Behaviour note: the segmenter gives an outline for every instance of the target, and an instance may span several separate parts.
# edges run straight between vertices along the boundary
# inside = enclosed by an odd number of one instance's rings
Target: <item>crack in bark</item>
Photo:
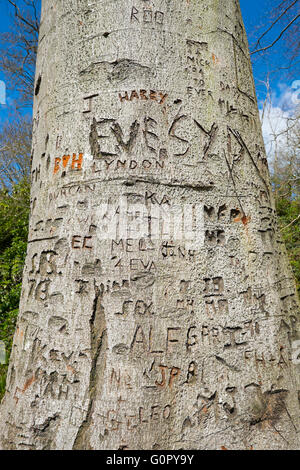
[[[104,309],[101,303],[104,290],[103,284],[100,288],[95,285],[94,284],[95,294],[93,305],[92,315],[90,319],[91,349],[92,362],[90,371],[89,390],[89,397],[90,397],[88,409],[86,416],[79,429],[73,445],[73,450],[84,450],[91,449],[90,443],[89,441],[90,427],[94,410],[95,399],[102,386],[104,373],[106,365],[106,355],[105,353],[107,345],[107,333]]]
[[[231,370],[235,372],[241,372],[241,370],[236,367],[231,365],[232,364],[227,363],[226,360],[225,360],[219,356],[215,356],[216,359]]]
[[[101,66],[106,68],[108,81],[112,81],[121,82],[130,76],[135,76],[139,74],[139,72],[143,72],[148,74],[152,74],[151,67],[139,63],[133,60],[124,58],[113,61],[101,60],[96,62],[92,62],[89,66],[79,72],[81,75],[92,72],[95,67]]]
[[[208,131],[205,130],[203,126],[194,119],[194,121],[197,126],[209,139],[209,141],[205,143],[204,142],[203,151],[204,155],[203,158],[205,158],[217,134],[218,129],[218,125],[215,123],[213,123],[210,130]]]
[[[237,189],[233,174],[233,169],[234,163],[231,167],[229,162],[227,158],[225,150],[223,150],[224,157],[226,162],[231,179],[234,187],[234,191],[237,199],[239,203],[240,207],[243,217],[247,216],[246,215],[240,200]]]
[[[45,422],[40,425],[36,425],[33,429],[34,433],[39,434],[44,432],[50,427],[51,423],[56,421],[60,416],[58,413],[55,413],[54,415],[47,418]]]
[[[251,161],[255,168],[260,179],[261,179],[265,186],[268,192],[269,192],[269,187],[267,183],[261,174],[261,173],[252,155],[243,139],[240,134],[237,130],[233,129],[228,126],[228,129],[235,138],[240,145],[246,152],[250,158]]]
[[[176,182],[167,182],[151,179],[135,178],[133,181],[134,184],[138,182],[141,183],[147,183],[156,185],[160,185],[168,187],[177,187],[181,188],[192,189],[198,191],[205,190],[209,190],[213,189],[215,183],[211,183],[207,184],[199,182],[200,183],[194,183],[182,182],[184,183]]]
[[[135,177],[131,178],[127,178],[121,177],[110,178],[106,179],[97,179],[97,178],[85,181],[75,181],[62,186],[57,190],[67,189],[76,185],[83,185],[99,183],[107,183],[117,181],[121,181],[123,185],[128,186],[133,186],[137,183],[141,183],[157,185],[169,187],[175,187],[188,189],[192,189],[196,191],[206,191],[214,189],[215,185],[214,182],[207,183],[199,182],[200,183],[177,182],[158,180],[150,178],[141,178]]]

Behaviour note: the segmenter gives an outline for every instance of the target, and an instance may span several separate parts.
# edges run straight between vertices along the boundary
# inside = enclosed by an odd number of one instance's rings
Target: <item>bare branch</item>
[[[271,48],[280,40],[283,35],[297,20],[300,16],[300,14],[298,14],[281,32],[277,38],[269,45],[263,48],[251,52],[252,55],[261,52],[263,52]]]
[[[300,0],[295,0],[292,4],[287,7],[276,19],[271,25],[260,37],[257,41],[256,46],[255,44],[254,50],[256,50],[264,36],[266,36],[268,32],[270,32],[273,28],[284,15],[285,17],[286,13]]]
[[[296,218],[289,224],[281,229],[281,231],[285,230],[291,226],[300,219],[300,213],[297,218]]]
[[[14,23],[11,31],[0,34],[0,42],[1,46],[0,53],[0,69],[4,74],[6,78],[7,84],[13,84],[14,89],[19,93],[18,100],[18,108],[25,106],[31,106],[34,87],[34,80],[35,66],[38,42],[39,23],[38,18],[38,0],[19,0],[21,1],[6,0],[13,7],[14,13]]]
[[[15,14],[20,20],[26,24],[36,32],[38,33],[38,29],[35,24],[28,21],[21,13],[19,8],[13,1],[9,0],[7,0],[15,9]]]

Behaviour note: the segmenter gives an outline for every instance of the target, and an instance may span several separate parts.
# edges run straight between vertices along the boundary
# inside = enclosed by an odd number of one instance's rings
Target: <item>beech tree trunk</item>
[[[238,0],[43,0],[35,89],[30,232],[18,323],[11,357],[6,394],[1,406],[0,441],[2,449],[299,449],[299,369],[295,347],[299,338],[299,309],[293,277],[277,227],[246,36]]]

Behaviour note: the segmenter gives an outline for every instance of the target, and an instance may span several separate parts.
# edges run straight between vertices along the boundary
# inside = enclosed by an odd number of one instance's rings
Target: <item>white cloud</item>
[[[292,116],[287,112],[285,112],[282,108],[278,107],[269,106],[265,113],[264,117],[262,121],[262,130],[267,153],[267,155],[271,155],[274,151],[275,145],[275,138],[277,135],[277,143],[281,145],[285,143],[285,135],[284,131],[286,131],[288,119]],[[262,118],[262,110],[260,110],[261,120]]]
[[[278,92],[272,93],[268,102],[263,112],[263,103],[260,103],[260,115],[262,123],[262,130],[266,148],[267,155],[271,159],[274,153],[275,147],[275,138],[277,138],[277,144],[280,146],[286,144],[286,135],[285,131],[290,123],[289,119],[295,116],[295,112],[299,106],[300,81],[295,81],[290,87],[285,84],[278,84]]]

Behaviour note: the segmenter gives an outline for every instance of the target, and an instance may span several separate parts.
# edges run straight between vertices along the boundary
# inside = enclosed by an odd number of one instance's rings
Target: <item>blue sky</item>
[[[285,72],[278,69],[286,64],[284,42],[280,41],[269,53],[263,56],[259,55],[252,56],[254,77],[260,108],[265,96],[266,90],[264,83],[269,75],[272,92],[272,106],[279,109],[283,112],[290,113],[295,103],[291,98],[295,92],[292,88],[300,77],[299,66],[295,66]],[[272,0],[240,0],[241,7],[250,45],[258,34],[258,29],[271,21],[270,16],[274,3]],[[11,23],[11,17],[13,13],[13,9],[7,0],[0,0],[0,32],[8,31]],[[12,100],[16,98],[12,85],[7,91],[7,106],[0,105],[0,125],[2,120],[8,117],[12,106]],[[280,25],[266,39],[266,44],[269,44],[280,30]],[[0,80],[4,80],[4,76],[0,73]],[[0,90],[0,100],[1,98],[1,88]],[[300,81],[298,87],[300,90]],[[27,108],[27,112],[31,112]]]
[[[271,95],[271,101],[268,103],[262,124],[263,133],[268,157],[272,158],[274,147],[274,133],[278,134],[286,129],[287,119],[293,116],[300,103],[300,82],[299,57],[290,64],[287,58],[287,52],[285,40],[282,39],[264,55],[258,54],[252,55],[252,63],[258,101],[260,110],[262,110],[263,104],[266,97],[266,89],[265,82],[269,79]],[[271,14],[274,7],[274,0],[240,0],[243,17],[250,45],[272,24],[272,18]],[[277,38],[282,29],[282,24],[279,24],[272,29],[263,42],[263,47],[272,44],[273,40]],[[284,135],[278,143],[285,146]],[[290,20],[285,20],[283,25],[287,25]]]
[[[294,82],[300,78],[299,64],[293,63],[289,70],[284,70],[288,63],[286,55],[286,46],[285,42],[282,38],[278,43],[265,54],[256,54],[252,56],[252,60],[253,70],[257,93],[259,102],[264,99],[266,89],[264,83],[269,76],[271,89],[274,97],[274,104],[281,100],[281,96],[285,88],[291,88]],[[274,0],[240,0],[243,17],[250,45],[272,22],[271,13],[274,7]],[[271,44],[281,31],[283,25],[278,23],[266,37],[263,46]],[[287,108],[293,104],[283,103],[283,107]],[[289,21],[285,21],[285,26]]]

